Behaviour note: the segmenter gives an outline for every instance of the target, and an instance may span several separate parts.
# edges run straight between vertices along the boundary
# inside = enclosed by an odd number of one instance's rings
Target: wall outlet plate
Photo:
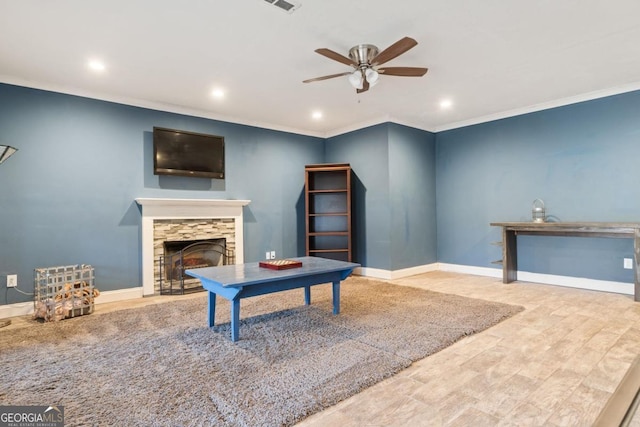
[[[276,253],[275,251],[271,251],[270,256],[271,254],[271,259],[276,259]]]
[[[271,260],[270,255],[270,251],[267,251],[265,255],[265,259],[269,260],[270,258]]]
[[[13,287],[17,287],[17,274],[13,274],[11,275],[7,275],[7,288]]]
[[[630,258],[624,258],[623,261],[623,265],[624,269],[633,269],[633,260]]]

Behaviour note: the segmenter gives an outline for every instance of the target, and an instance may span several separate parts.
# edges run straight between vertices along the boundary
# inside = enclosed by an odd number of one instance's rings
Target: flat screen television
[[[154,164],[154,175],[171,175],[223,179],[225,174],[225,160],[224,137],[165,128],[153,127]]]

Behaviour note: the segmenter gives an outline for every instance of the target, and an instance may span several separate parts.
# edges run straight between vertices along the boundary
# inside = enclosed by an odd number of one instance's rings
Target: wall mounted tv
[[[225,160],[224,137],[165,128],[153,127],[154,164],[154,175],[171,175],[223,179],[225,174]]]

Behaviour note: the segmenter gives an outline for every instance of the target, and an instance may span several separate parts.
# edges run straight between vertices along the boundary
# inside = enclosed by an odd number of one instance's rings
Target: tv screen
[[[225,170],[224,137],[197,133],[179,130],[154,127],[153,132],[154,160],[154,175],[171,175],[199,177],[223,179]]]

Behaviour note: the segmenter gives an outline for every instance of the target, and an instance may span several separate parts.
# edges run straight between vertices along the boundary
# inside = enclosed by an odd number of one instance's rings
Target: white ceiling
[[[291,15],[261,0],[228,1],[210,0],[121,0],[99,1],[75,0],[0,0],[0,82],[22,85],[317,136],[329,136],[379,122],[392,121],[432,132],[583,100],[640,89],[640,1],[636,0],[414,0],[392,1],[297,0],[302,6]],[[384,65],[429,67],[429,72],[422,78],[382,76],[378,85],[358,96],[345,77],[305,84],[301,80],[347,71],[351,68],[313,52],[323,46],[346,56],[352,46],[366,42],[384,49],[406,35],[418,40],[419,45]],[[85,65],[90,58],[102,59],[108,68],[101,74],[92,73]],[[222,101],[209,95],[214,87],[223,87],[227,94]],[[439,102],[448,97],[454,102],[450,110],[440,110]],[[310,118],[315,109],[325,113],[321,121]]]

